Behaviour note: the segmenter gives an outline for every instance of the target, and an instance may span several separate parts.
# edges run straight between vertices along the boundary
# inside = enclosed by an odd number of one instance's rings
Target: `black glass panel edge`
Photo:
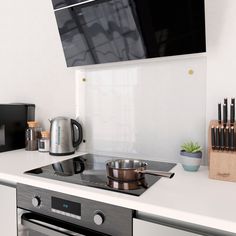
[[[86,0],[52,0],[53,7],[55,10],[58,9],[66,7],[79,3],[86,2]]]

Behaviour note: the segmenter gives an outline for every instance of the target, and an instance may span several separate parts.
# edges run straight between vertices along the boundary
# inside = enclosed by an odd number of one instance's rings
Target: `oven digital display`
[[[64,212],[72,214],[79,216],[81,216],[81,204],[79,203],[66,200],[54,197],[52,197],[51,200],[52,209],[58,210]]]

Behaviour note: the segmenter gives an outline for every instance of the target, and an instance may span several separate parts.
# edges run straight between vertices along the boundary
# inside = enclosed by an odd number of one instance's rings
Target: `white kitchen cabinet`
[[[17,225],[16,206],[16,189],[13,187],[5,186],[0,184],[0,235],[9,236],[17,236]]]
[[[186,231],[180,230],[175,228],[169,227],[162,225],[142,220],[137,219],[133,219],[133,236],[146,236],[144,235],[153,236],[195,236],[199,235]]]

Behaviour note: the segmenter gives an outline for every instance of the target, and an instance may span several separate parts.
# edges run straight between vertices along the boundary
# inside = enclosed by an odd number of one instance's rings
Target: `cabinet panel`
[[[141,220],[137,219],[134,219],[133,222],[133,236],[142,236],[146,235],[151,236],[159,236],[157,235],[164,236],[196,236],[199,234],[196,234],[189,232],[173,228],[157,224]]]
[[[0,217],[0,223],[1,235],[10,236],[17,236],[17,229],[16,202],[16,190],[15,188],[2,185],[0,185],[0,210],[1,208]]]

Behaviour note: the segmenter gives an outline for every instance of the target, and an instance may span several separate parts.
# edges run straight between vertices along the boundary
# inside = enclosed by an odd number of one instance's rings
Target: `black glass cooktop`
[[[45,166],[25,172],[25,174],[66,182],[81,185],[93,187],[108,190],[139,196],[149,188],[157,181],[162,177],[149,175],[145,175],[146,186],[140,185],[138,189],[132,190],[124,190],[114,189],[108,186],[107,183],[106,167],[105,163],[110,160],[121,159],[116,157],[91,154],[84,154],[86,155],[79,156],[60,162]],[[171,170],[176,164],[172,163],[152,161],[146,161],[150,170],[167,171]]]

